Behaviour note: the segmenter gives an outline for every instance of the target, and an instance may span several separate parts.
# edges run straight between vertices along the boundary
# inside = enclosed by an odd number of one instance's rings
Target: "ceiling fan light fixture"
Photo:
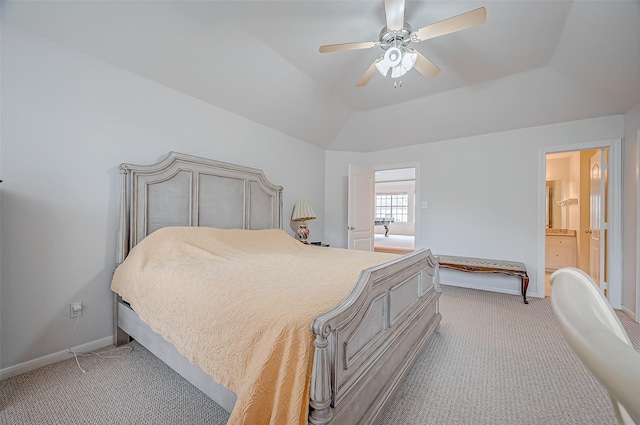
[[[406,70],[400,75],[404,75],[407,72],[413,68],[417,60],[417,53],[415,52],[410,52],[405,50],[403,53],[401,62],[400,64],[396,69],[400,67],[401,67]]]
[[[412,48],[408,47],[411,43],[417,43],[484,24],[486,20],[486,9],[482,7],[460,14],[426,26],[414,31],[411,25],[404,20],[406,0],[384,0],[386,25],[380,30],[378,41],[354,42],[319,46],[319,53],[364,49],[378,47],[385,52],[375,60],[356,83],[355,87],[364,87],[375,74],[376,69],[385,77],[400,78],[414,67],[423,77],[433,77],[439,73],[440,69],[423,55]]]
[[[389,47],[385,52],[382,60],[376,63],[376,67],[380,73],[384,76],[388,75],[389,71],[401,63],[402,57],[402,51],[397,47]]]
[[[389,76],[392,78],[398,78],[402,76],[412,69],[416,62],[417,58],[417,53],[407,51],[403,48],[393,47],[387,49],[382,60],[381,60],[374,65],[383,76]]]

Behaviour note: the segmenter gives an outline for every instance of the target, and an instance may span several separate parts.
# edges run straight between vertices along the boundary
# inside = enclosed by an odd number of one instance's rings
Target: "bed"
[[[303,405],[298,416],[287,423],[332,424],[350,425],[376,423],[404,377],[425,345],[438,329],[441,318],[438,306],[439,291],[437,278],[438,262],[429,250],[422,249],[403,256],[348,251],[336,248],[304,246],[282,231],[282,187],[271,184],[261,170],[174,152],[152,165],[121,164],[121,204],[117,259],[119,266],[135,257],[152,239],[178,232],[189,234],[213,233],[229,240],[249,239],[249,251],[262,244],[250,238],[279,240],[282,246],[300,253],[312,265],[315,257],[327,257],[336,264],[348,256],[358,256],[360,263],[350,258],[339,269],[354,268],[352,264],[372,264],[358,270],[344,295],[304,323],[304,340],[308,340],[309,352],[304,361],[308,372],[301,391],[278,387],[262,391],[273,395],[273,414],[268,414],[260,423],[283,423],[276,412],[292,398],[303,396]],[[187,348],[165,334],[141,312],[114,291],[114,343],[119,346],[133,338],[232,414],[229,424],[255,424],[255,417],[238,412],[253,409],[260,401],[246,403],[246,390],[234,392],[217,371],[211,371],[206,361],[194,359]],[[243,382],[242,387],[252,392],[264,383]],[[274,265],[283,276],[289,270],[286,265]],[[293,288],[297,290],[318,290],[316,281],[313,288]],[[300,286],[309,280],[301,276]],[[264,253],[251,258],[266,258]],[[169,321],[177,321],[168,314]]]

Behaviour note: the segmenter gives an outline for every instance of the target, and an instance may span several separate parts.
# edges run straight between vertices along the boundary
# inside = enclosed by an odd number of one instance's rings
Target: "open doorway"
[[[374,236],[374,251],[397,253],[401,254],[413,251],[415,247],[415,177],[416,171],[414,167],[391,169],[375,171],[375,203]]]
[[[592,233],[590,215],[599,213],[596,208],[592,209],[590,191],[591,191],[590,162],[601,150],[590,149],[585,150],[550,153],[546,155],[546,200],[545,209],[546,217],[545,248],[545,297],[550,295],[549,275],[554,271],[563,267],[576,267],[590,274],[595,270],[590,266],[591,258],[589,244]],[[598,266],[599,261],[596,257],[594,266]],[[596,270],[594,274],[594,279],[599,278]],[[603,150],[608,153],[608,148]]]
[[[621,298],[621,283],[620,278],[622,270],[621,251],[621,139],[580,143],[570,146],[541,149],[541,174],[543,178],[539,193],[540,198],[539,245],[541,249],[538,266],[539,276],[547,276],[560,267],[576,267],[591,275],[613,308],[620,308]],[[544,295],[549,296],[550,287],[546,281]]]

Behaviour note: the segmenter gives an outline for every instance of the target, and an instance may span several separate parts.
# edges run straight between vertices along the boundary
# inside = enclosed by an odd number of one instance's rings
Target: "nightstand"
[[[309,245],[319,246],[324,247],[328,247],[331,245],[327,244],[323,244],[322,242],[309,242]]]

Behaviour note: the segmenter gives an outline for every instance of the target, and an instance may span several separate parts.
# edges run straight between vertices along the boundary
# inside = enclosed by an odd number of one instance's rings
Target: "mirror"
[[[566,228],[566,215],[565,208],[564,208],[556,203],[563,200],[566,198],[567,190],[567,184],[566,180],[546,180],[546,227],[559,229]]]

